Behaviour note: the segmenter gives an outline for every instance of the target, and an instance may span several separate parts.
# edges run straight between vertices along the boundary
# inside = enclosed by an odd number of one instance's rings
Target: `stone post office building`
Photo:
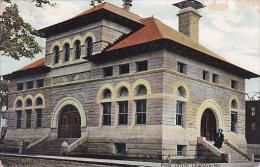
[[[10,86],[8,110],[8,131],[6,137],[6,143],[13,146],[23,140],[29,142],[28,150],[35,153],[44,154],[53,154],[63,140],[67,140],[69,147],[69,152],[95,156],[113,156],[155,158],[159,159],[170,154],[180,158],[197,158],[201,149],[198,145],[205,145],[214,139],[215,132],[219,129],[223,129],[226,140],[237,148],[246,145],[245,132],[245,79],[258,77],[258,75],[241,68],[225,60],[199,43],[199,21],[201,16],[197,10],[205,6],[194,0],[187,0],[173,5],[179,8],[179,33],[156,18],[143,18],[129,11],[131,0],[124,0],[124,9],[108,3],[102,3],[70,19],[39,30],[46,36],[46,57],[3,77],[10,82]],[[215,156],[219,153],[213,147],[208,148]]]

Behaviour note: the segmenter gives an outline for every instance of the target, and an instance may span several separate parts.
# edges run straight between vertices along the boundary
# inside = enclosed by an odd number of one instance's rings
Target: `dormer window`
[[[93,41],[91,37],[88,37],[86,40],[86,54],[87,56],[91,56],[93,52]]]
[[[79,40],[77,40],[74,45],[75,53],[75,60],[80,59],[81,55],[81,44]]]
[[[70,47],[68,43],[67,42],[64,46],[64,62],[65,62],[69,61],[70,57]]]

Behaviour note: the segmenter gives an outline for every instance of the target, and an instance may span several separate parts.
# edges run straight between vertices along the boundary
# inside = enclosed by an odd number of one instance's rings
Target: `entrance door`
[[[81,122],[80,115],[78,111],[75,107],[71,105],[66,105],[62,110],[59,118],[58,129],[58,138],[80,138],[81,136]]]
[[[206,140],[211,141],[213,141],[215,137],[216,131],[216,121],[214,113],[213,114],[212,110],[208,109],[206,110],[205,110],[202,116],[201,123],[201,135],[202,137],[206,137]]]

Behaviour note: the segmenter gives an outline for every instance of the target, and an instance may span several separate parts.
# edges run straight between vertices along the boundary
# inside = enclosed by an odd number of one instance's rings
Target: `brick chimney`
[[[180,32],[194,40],[194,41],[199,42],[199,21],[201,17],[198,10],[199,9],[206,7],[203,4],[196,0],[185,0],[183,1],[178,3],[172,4],[175,6],[181,9],[177,15],[179,18],[179,32]]]
[[[123,0],[123,9],[129,11],[132,5],[132,1],[134,0]]]

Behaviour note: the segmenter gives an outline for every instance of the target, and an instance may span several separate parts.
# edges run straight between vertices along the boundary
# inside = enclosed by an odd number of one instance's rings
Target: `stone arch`
[[[30,108],[34,107],[34,99],[32,95],[27,95],[25,98],[24,102],[24,106],[28,108]],[[29,98],[32,102],[32,106],[27,107],[26,104],[26,102]]]
[[[118,97],[119,97],[119,93],[121,88],[124,87],[126,87],[128,89],[129,95],[128,97],[132,97],[133,95],[133,91],[131,86],[128,82],[122,81],[123,82],[119,82],[115,87],[115,96]]]
[[[229,110],[231,111],[232,110],[239,111],[240,107],[240,102],[237,96],[231,96],[229,102]],[[237,109],[235,109],[231,107],[233,99],[234,100],[235,100],[237,104]]]
[[[54,47],[57,46],[58,46],[60,51],[62,50],[62,46],[60,41],[57,41],[53,43],[50,48],[49,53],[53,53]]]
[[[37,98],[41,98],[43,102],[43,105],[41,105],[41,108],[45,108],[45,100],[44,96],[40,93],[36,94],[33,100],[36,107],[36,102]]]
[[[84,44],[85,44],[85,40],[89,37],[91,37],[93,41],[94,44],[96,42],[96,38],[94,33],[92,32],[86,32],[82,39]]]
[[[111,99],[112,97],[112,99],[115,98],[115,91],[113,87],[111,87],[113,86],[109,84],[106,84],[102,85],[99,89],[97,93],[97,100],[96,98],[97,103],[100,103],[102,99],[103,93],[103,92],[105,89],[109,89],[111,91],[112,95]]]
[[[25,106],[24,102],[24,98],[23,100],[22,96],[18,96],[18,98],[17,96],[14,102],[13,107],[14,110],[21,109]],[[18,100],[21,100],[22,104],[22,107],[21,108],[17,108],[16,105]]]
[[[220,107],[217,102],[211,99],[208,99],[203,102],[198,109],[196,115],[196,123],[197,135],[200,136],[201,122],[202,116],[204,112],[208,109],[211,109],[214,114],[216,119],[217,129],[223,129],[223,131],[225,131],[224,120],[224,119],[221,108]]]
[[[68,38],[64,39],[62,42],[61,49],[59,50],[63,51],[64,50],[64,46],[67,42],[69,45],[70,50],[72,47],[73,49],[73,44],[71,40]]]
[[[81,44],[81,46],[84,45],[85,40],[84,42],[85,39],[81,37],[83,36],[77,35],[72,39],[71,43],[74,45],[77,40],[79,40]]]
[[[133,87],[132,85],[134,91],[134,95],[136,95],[136,92],[139,85],[144,85],[146,87],[147,91],[147,95],[150,95],[151,93],[151,87],[148,81],[147,81],[143,79],[139,79],[137,80],[133,83]]]
[[[189,99],[190,96],[189,89],[188,85],[184,82],[180,81],[179,81],[175,83],[174,86],[173,90],[174,94],[175,99],[176,98],[180,98],[177,96],[178,89],[179,87],[183,87],[185,90],[186,95],[185,99]]]
[[[62,99],[57,105],[54,110],[54,111],[52,115],[51,124],[51,128],[58,128],[58,123],[61,112],[64,106],[65,107],[67,105],[72,105],[77,108],[78,111],[80,115],[81,119],[81,128],[82,128],[86,127],[86,123],[87,119],[86,118],[86,114],[84,110],[83,106],[76,98],[72,97],[69,97]]]

